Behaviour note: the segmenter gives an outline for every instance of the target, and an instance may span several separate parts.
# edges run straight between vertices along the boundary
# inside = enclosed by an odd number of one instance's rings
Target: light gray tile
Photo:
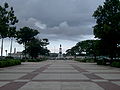
[[[90,79],[85,76],[86,75],[81,74],[61,74],[61,80],[88,80]]]
[[[113,81],[111,82],[120,86],[120,81]]]
[[[9,83],[11,82],[4,82],[6,81],[2,82],[0,80],[0,87],[5,85]]]
[[[41,74],[37,75],[37,76],[32,79],[34,80],[60,80],[60,74]]]
[[[62,90],[105,90],[96,84],[91,82],[63,82],[62,85]]]
[[[0,80],[14,80],[19,78],[25,75],[26,74],[5,74],[1,73],[0,76]]]

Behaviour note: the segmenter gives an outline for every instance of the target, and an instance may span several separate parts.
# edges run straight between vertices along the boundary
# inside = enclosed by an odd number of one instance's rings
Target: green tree
[[[49,53],[50,51],[47,48],[43,46],[46,46],[48,44],[48,40],[46,39],[46,41],[40,39],[40,40],[39,39],[34,39],[32,40],[29,43],[27,43],[26,51],[31,57],[36,59],[38,57],[38,55],[46,55],[46,56],[49,55]],[[43,44],[43,43],[45,43]],[[44,41],[44,42],[43,41]],[[46,42],[47,41],[47,42]],[[46,43],[47,43],[47,44]]]
[[[96,25],[92,28],[94,28],[94,33],[95,37],[100,39],[103,43],[105,47],[106,45],[105,49],[106,48],[111,59],[113,59],[113,57],[116,57],[117,47],[119,43],[120,45],[120,1],[118,0],[105,0],[104,4],[103,6],[99,6],[95,12],[94,12],[93,16],[96,20]]]
[[[83,55],[82,52],[86,52],[86,55],[90,55],[94,56],[95,61],[96,60],[96,56],[101,54],[98,54],[101,52],[97,52],[102,48],[98,46],[100,45],[98,44],[99,40],[86,40],[84,41],[78,42],[75,46],[70,49],[69,49],[65,52],[67,52],[67,55],[79,56]]]
[[[14,26],[18,21],[15,15],[14,16],[14,12],[13,7],[10,7],[10,9],[8,3],[4,3],[4,6],[0,6],[0,38],[2,39],[1,48],[1,57],[3,54],[3,39],[10,36],[8,35],[11,29],[12,32],[13,29],[12,28],[16,27]]]
[[[31,42],[31,41],[35,39],[35,36],[39,34],[38,30],[35,30],[28,27],[24,27],[22,28],[18,31],[17,32],[17,39],[16,39],[19,44],[23,44],[25,48],[26,51],[26,49],[27,44]],[[25,59],[26,57],[26,52],[25,53]]]
[[[66,55],[74,56],[75,59],[78,54],[79,56],[79,48],[76,46],[74,46],[70,49],[66,50]]]
[[[16,26],[14,26],[17,22],[18,24],[18,19],[17,18],[14,14],[13,6],[12,8],[11,6],[11,11],[9,12],[10,14],[10,20],[8,32],[8,36],[11,40],[10,49],[10,56],[12,51],[12,46],[13,38],[17,37],[16,36]]]
[[[81,52],[86,52],[86,55],[90,55],[94,56],[94,58],[96,61],[97,51],[98,50],[96,45],[97,45],[98,40],[86,40],[84,41],[79,42],[75,45],[78,47],[81,47]]]

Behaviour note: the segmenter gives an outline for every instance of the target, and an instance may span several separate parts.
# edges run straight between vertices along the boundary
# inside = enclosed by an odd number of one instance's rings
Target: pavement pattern
[[[4,68],[0,68],[0,90],[120,90],[120,69],[107,66],[101,66],[97,65],[94,63],[81,63],[76,61],[68,60],[50,60],[46,61],[37,63],[33,62],[32,63],[28,62],[22,63],[22,65],[15,66]]]

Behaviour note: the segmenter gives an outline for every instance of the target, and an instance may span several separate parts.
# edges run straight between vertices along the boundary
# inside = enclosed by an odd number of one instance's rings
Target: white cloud
[[[41,29],[46,29],[47,27],[47,25],[43,24],[40,22],[35,22],[35,26]]]

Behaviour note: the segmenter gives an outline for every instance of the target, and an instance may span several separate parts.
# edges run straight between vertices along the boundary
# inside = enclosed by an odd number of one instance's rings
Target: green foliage
[[[112,68],[113,67],[117,67],[120,68],[120,62],[117,62],[115,61],[111,63]]]
[[[76,58],[75,61],[82,62],[94,63],[94,59],[92,58]]]
[[[106,62],[103,60],[97,60],[97,65],[106,65]]]
[[[39,34],[38,30],[35,30],[28,27],[24,27],[22,28],[18,31],[17,32],[17,39],[16,39],[19,44],[23,44],[25,47],[25,52],[24,50],[25,57],[26,59],[26,48],[28,47],[26,47],[28,43],[35,39],[35,36]]]
[[[1,38],[12,37],[14,37],[14,34],[16,30],[16,27],[14,26],[17,22],[18,24],[18,19],[17,18],[14,14],[14,10],[13,7],[10,7],[10,9],[8,3],[4,3],[4,6],[0,6],[0,34]]]
[[[15,60],[11,59],[13,60],[7,59],[5,60],[1,60],[0,63],[0,67],[6,67],[10,66],[19,65],[21,64],[21,61],[19,60]]]
[[[108,55],[109,53],[110,58],[113,59],[113,57],[116,57],[117,47],[118,44],[120,44],[119,40],[120,42],[120,1],[118,0],[105,0],[105,1],[103,5],[104,6],[99,6],[95,12],[94,12],[93,16],[96,20],[96,25],[92,28],[94,28],[94,33],[95,37],[100,39],[100,40],[104,42],[103,45],[104,43],[104,49],[106,49],[107,53]]]
[[[26,62],[28,60],[24,59],[19,60],[22,62]]]
[[[17,33],[17,42],[20,44],[26,45],[27,43],[36,38],[34,37],[39,34],[38,30],[35,30],[28,27],[24,27],[20,29]]]
[[[29,59],[26,61],[31,62],[37,62],[46,61],[48,59],[45,57],[41,57],[43,58],[35,59]]]
[[[45,56],[49,55],[49,51],[50,52],[46,47],[43,46],[47,46],[45,45],[49,44],[47,39],[45,40],[40,40],[42,39],[38,40],[40,39],[34,39],[26,45],[27,47],[26,48],[26,52],[33,58],[37,58],[39,54],[40,55],[47,55]]]
[[[76,56],[77,52],[77,49],[79,49],[75,46],[70,49],[66,50],[68,56],[69,55]]]
[[[8,57],[5,57],[5,59],[14,59],[14,58],[10,56],[6,56]]]
[[[14,11],[13,7],[9,7],[8,3],[4,3],[4,6],[0,6],[0,38],[2,38],[1,53],[1,57],[3,53],[3,38],[9,37],[9,38],[13,37],[11,38],[15,37],[16,31],[16,27],[14,26],[17,22],[18,24],[18,20],[14,13]]]
[[[99,43],[98,45],[99,40],[86,40],[84,41],[78,42],[75,46],[70,49],[69,49],[65,52],[67,52],[67,55],[80,56],[84,55],[83,52],[87,53],[85,54],[87,55],[91,55],[95,57],[96,60],[96,55],[98,55],[99,54],[98,49],[99,45],[98,47]]]

